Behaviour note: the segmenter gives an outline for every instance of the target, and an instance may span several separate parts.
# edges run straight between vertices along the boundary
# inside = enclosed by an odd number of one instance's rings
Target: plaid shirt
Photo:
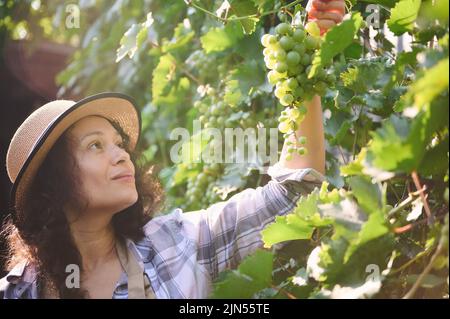
[[[270,223],[274,221],[276,215],[284,215],[293,210],[298,200],[302,195],[310,193],[315,187],[320,187],[321,182],[325,180],[324,176],[313,169],[286,169],[277,164],[269,168],[268,173],[272,178],[264,187],[248,188],[233,196],[229,200],[217,203],[206,209],[184,213],[178,208],[166,215],[155,217],[144,226],[145,238],[137,242],[127,240],[127,245],[140,262],[155,294],[156,298],[207,298],[211,290],[211,283],[224,269],[236,267],[242,259],[263,246],[260,232]],[[36,274],[33,268],[23,264],[19,264],[0,280],[0,294],[5,298],[39,298],[36,282]],[[124,271],[116,285],[112,298],[123,299],[128,298],[127,281],[126,273]]]

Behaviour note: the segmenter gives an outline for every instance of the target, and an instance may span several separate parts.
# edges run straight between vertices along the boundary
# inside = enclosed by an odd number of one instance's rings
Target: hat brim
[[[87,116],[98,115],[117,122],[129,137],[129,146],[130,150],[134,150],[139,141],[141,126],[141,116],[135,102],[131,97],[121,93],[106,92],[87,97],[77,102],[66,111],[56,118],[47,128],[36,143],[18,174],[10,192],[10,204],[15,212],[14,217],[17,218],[19,213],[23,208],[23,204],[28,190],[39,168],[45,159],[47,154],[62,134],[72,125],[79,120]]]

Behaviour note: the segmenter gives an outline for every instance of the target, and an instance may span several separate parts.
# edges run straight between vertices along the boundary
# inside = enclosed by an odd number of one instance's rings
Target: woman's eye
[[[97,141],[98,142],[95,142],[91,144],[90,144],[89,148],[92,148],[94,146],[97,148],[101,148],[101,143]]]
[[[125,148],[125,146],[123,142],[118,142],[120,143],[115,144],[121,148]]]

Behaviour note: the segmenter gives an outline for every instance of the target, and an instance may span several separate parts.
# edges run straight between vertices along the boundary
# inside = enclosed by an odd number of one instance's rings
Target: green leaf
[[[386,170],[393,171],[402,169],[405,165],[404,163],[412,160],[414,156],[412,146],[414,145],[404,142],[407,140],[410,128],[409,123],[407,119],[392,115],[389,121],[385,122],[383,126],[375,132],[371,132],[373,140],[369,148],[370,153],[374,155],[374,159],[373,161],[376,166]],[[407,170],[411,169],[409,164]]]
[[[348,46],[344,51],[344,54],[346,58],[348,58],[357,59],[361,57],[363,53],[363,47],[360,43],[356,42],[354,42]]]
[[[293,213],[309,224],[312,227],[321,227],[329,225],[332,221],[330,219],[322,218],[321,217],[318,211],[318,207],[317,206],[319,202],[320,190],[316,187],[311,193],[306,196],[302,196],[298,202],[296,207]]]
[[[290,214],[285,216],[276,216],[275,222],[269,225],[261,232],[263,241],[264,241],[264,246],[268,248],[275,244],[282,242],[291,240],[304,239],[310,239],[312,235],[314,228],[295,214]]]
[[[127,54],[131,59],[133,57],[137,50],[137,43],[136,38],[141,29],[139,25],[137,24],[133,24],[124,34],[120,41],[120,46],[118,50],[117,51],[117,56],[115,61],[116,63],[123,59]]]
[[[367,233],[360,234],[356,237],[346,239],[343,237],[327,241],[323,243],[319,255],[319,266],[324,269],[320,277],[326,288],[330,288],[337,285],[342,286],[359,287],[369,280],[372,280],[367,277],[371,274],[369,266],[376,266],[379,270],[379,274],[373,273],[374,278],[382,280],[381,272],[387,265],[388,260],[387,256],[391,254],[394,242],[393,237],[390,233],[379,236],[385,229],[376,227],[378,221],[372,223],[375,227],[374,233],[370,228],[373,226],[367,226]],[[376,219],[375,214],[370,217]]]
[[[315,190],[306,196],[302,196],[299,201],[294,211],[300,217],[304,219],[306,219],[310,218],[316,214],[317,212],[317,206],[319,199],[319,191],[320,190],[316,189]]]
[[[388,8],[393,8],[398,1],[399,0],[359,0],[359,2],[364,2],[372,4],[379,4],[383,6],[390,7]]]
[[[384,67],[381,63],[371,63],[367,64],[357,64],[354,66],[348,68],[347,71],[342,73],[341,76],[344,86],[350,89],[356,93],[361,95],[365,94],[374,87],[382,72]],[[361,100],[364,102],[364,99]]]
[[[447,0],[436,0],[434,1],[429,1],[424,3],[423,14],[426,18],[432,21],[436,19],[438,19],[442,21],[448,21],[449,17],[449,1]]]
[[[192,29],[190,25],[191,24],[179,23],[177,27],[175,29],[173,37],[170,42],[164,42],[162,46],[162,51],[164,52],[168,52],[176,50],[182,48],[186,47],[194,39],[195,33]]]
[[[147,16],[147,18],[145,22],[138,24],[134,24],[127,30],[123,36],[120,41],[120,46],[117,50],[115,63],[121,61],[127,54],[131,59],[147,37],[148,29],[154,22],[151,11]]]
[[[226,103],[233,107],[237,105],[242,101],[243,95],[240,88],[238,80],[230,80],[226,82],[225,93],[223,98]]]
[[[223,273],[220,281],[214,283],[213,291],[210,297],[213,298],[225,299],[238,298],[251,298],[254,294],[270,285],[272,280],[273,260],[273,253],[262,250],[258,250],[252,255],[243,260],[237,270],[230,271]]]
[[[449,139],[448,134],[445,139],[434,147],[432,147],[426,152],[418,170],[418,173],[424,176],[444,176],[448,169],[449,164],[448,160],[449,146]]]
[[[412,84],[408,93],[408,97],[413,97],[416,107],[421,108],[425,105],[429,103],[438,95],[449,87],[449,58],[440,61],[434,66],[426,71],[424,76],[420,78],[414,83]]]
[[[265,287],[269,285],[272,281],[273,259],[273,255],[271,252],[263,250],[257,250],[255,253],[242,261],[238,269],[239,272],[252,278],[252,279]]]
[[[342,176],[358,175],[362,175],[363,173],[364,165],[364,161],[366,157],[367,152],[367,148],[365,147],[363,148],[362,148],[360,152],[354,161],[351,162],[346,165],[341,167],[340,171]]]
[[[352,126],[352,121],[350,120],[345,120],[342,124],[334,137],[330,142],[332,145],[336,145],[340,143],[343,139],[346,135],[347,136],[349,131]]]
[[[147,18],[145,22],[141,24],[141,29],[137,35],[136,38],[136,44],[138,48],[141,46],[146,39],[148,34],[148,31],[151,25],[153,24],[154,20],[152,16],[152,13],[151,12],[147,14]]]
[[[152,89],[153,101],[157,106],[160,96],[162,96],[165,89],[175,77],[176,62],[174,58],[171,54],[166,54],[161,57],[157,66],[153,72]]]
[[[355,176],[348,179],[348,182],[351,187],[353,195],[357,198],[358,204],[362,207],[365,212],[369,214],[378,212],[382,210],[382,206],[381,191],[378,185],[373,183],[365,177],[361,176]]]
[[[246,177],[249,173],[248,166],[244,164],[236,163],[226,165],[223,176],[217,180],[214,187],[214,191],[219,195],[222,200],[225,200],[228,195],[229,194],[245,186],[246,182]]]
[[[430,142],[433,135],[438,129],[448,125],[448,98],[444,98],[440,100],[436,100],[427,108],[419,113],[412,121],[395,115],[391,115],[390,119],[384,122],[381,128],[374,132],[371,132],[373,139],[368,149],[368,161],[378,168],[389,171],[399,171],[409,173],[418,168],[423,158],[426,151],[426,145]]]
[[[315,55],[312,63],[312,67],[308,77],[314,77],[316,70],[325,66],[332,61],[333,57],[342,52],[353,43],[353,39],[360,28],[363,20],[361,14],[358,12],[352,14],[352,18],[343,22],[329,30],[326,34],[320,49]]]
[[[387,22],[389,29],[397,36],[402,34],[406,32],[412,32],[414,27],[414,22],[416,21],[422,1],[420,0],[400,0],[391,11],[391,15]]]
[[[332,218],[336,223],[344,226],[346,230],[353,232],[358,232],[361,228],[364,223],[367,219],[366,214],[364,214],[353,199],[346,198],[338,203],[322,204],[318,205],[319,212],[322,217]],[[346,232],[344,233],[336,232],[336,238],[342,235],[348,235],[352,236],[354,235]]]
[[[235,23],[229,23],[226,27],[220,28],[216,27],[211,29],[204,35],[200,39],[202,46],[206,53],[214,52],[223,51],[235,45],[238,40],[243,36],[243,32],[240,29],[239,25]]]
[[[231,7],[231,11],[235,17],[242,17],[257,14],[257,9],[253,3],[249,0],[234,0],[230,3]],[[238,20],[242,27],[243,32],[246,34],[250,34],[254,32],[256,24],[260,19],[253,17],[249,18]]]
[[[240,65],[235,69],[231,73],[231,77],[226,83],[224,101],[233,107],[239,105],[241,102],[248,103],[250,102],[250,95],[251,91],[264,84],[264,72],[260,66],[255,60],[250,60],[245,63]]]
[[[361,230],[358,235],[357,239],[350,245],[346,253],[344,258],[344,262],[348,261],[355,251],[359,249],[369,242],[382,236],[389,232],[386,219],[382,211],[378,211],[370,215],[368,220],[363,226]]]

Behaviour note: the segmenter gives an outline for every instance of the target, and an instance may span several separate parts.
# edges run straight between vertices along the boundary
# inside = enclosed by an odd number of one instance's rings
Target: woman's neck
[[[82,258],[83,270],[88,273],[96,268],[96,267],[105,263],[116,257],[115,247],[116,243],[116,238],[110,217],[99,216],[95,218],[85,218],[81,217],[70,223],[70,226],[73,238]],[[87,216],[95,216],[93,213]]]

